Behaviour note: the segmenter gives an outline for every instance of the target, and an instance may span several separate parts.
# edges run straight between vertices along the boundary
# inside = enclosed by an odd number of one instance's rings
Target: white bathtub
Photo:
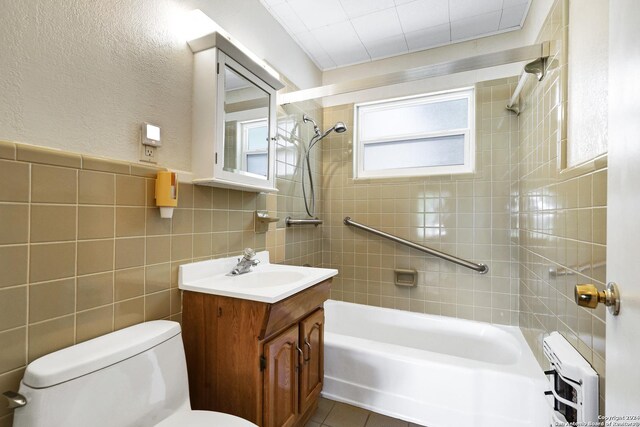
[[[517,327],[503,327],[480,322],[407,312],[329,300],[325,304],[325,382],[322,394],[327,398],[348,403],[397,418],[431,427],[548,427],[548,410],[543,395],[546,382],[545,377]]]

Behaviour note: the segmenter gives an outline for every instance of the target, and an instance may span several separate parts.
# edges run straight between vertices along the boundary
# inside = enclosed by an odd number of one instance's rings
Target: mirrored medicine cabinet
[[[276,91],[284,86],[280,81],[238,48],[228,38],[216,33],[188,42],[194,54],[194,80],[192,134],[192,167],[195,184],[260,192],[275,192],[275,173]]]

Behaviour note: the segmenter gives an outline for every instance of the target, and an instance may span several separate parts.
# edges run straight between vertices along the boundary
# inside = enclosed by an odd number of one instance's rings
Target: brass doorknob
[[[576,303],[580,306],[595,309],[599,303],[604,303],[609,309],[610,313],[617,315],[620,309],[620,295],[616,284],[612,282],[609,283],[604,291],[598,291],[595,285],[591,284],[579,284],[575,286],[574,296]]]

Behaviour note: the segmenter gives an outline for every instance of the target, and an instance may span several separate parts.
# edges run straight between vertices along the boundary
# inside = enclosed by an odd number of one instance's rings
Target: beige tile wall
[[[25,364],[51,351],[130,325],[152,319],[180,320],[181,300],[177,285],[177,268],[181,263],[236,253],[246,246],[265,249],[266,235],[253,233],[253,215],[258,203],[256,194],[180,184],[179,205],[172,220],[161,219],[154,203],[155,169],[121,163],[111,163],[73,154],[49,152],[22,145],[11,144],[2,142],[3,152],[0,162],[0,178],[4,184],[0,196],[0,326],[0,390],[17,389]],[[22,150],[32,150],[31,162],[19,154]],[[2,417],[10,413],[5,409],[1,409]]]
[[[316,102],[309,101],[280,106],[278,112],[278,131],[276,165],[277,177],[276,182],[279,193],[268,196],[268,200],[275,196],[275,203],[268,202],[277,210],[277,215],[281,220],[271,227],[277,230],[276,236],[281,252],[278,261],[298,265],[308,264],[314,266],[320,266],[322,262],[322,228],[310,226],[300,226],[286,227],[285,218],[289,216],[295,219],[309,218],[304,207],[302,188],[303,160],[310,140],[314,133],[312,123],[303,123],[302,117],[305,113],[315,120],[321,130],[323,127],[322,108]],[[322,218],[323,201],[321,171],[322,156],[320,146],[315,146],[310,155],[316,202],[315,217]],[[288,82],[288,88],[295,88]],[[308,179],[304,179],[308,188]]]
[[[557,0],[540,34],[539,41],[552,40],[552,55],[547,75],[540,84],[531,78],[523,91],[524,109],[520,116],[519,177],[519,203],[515,208],[519,209],[520,307],[520,326],[539,363],[546,368],[547,363],[542,351],[542,340],[550,331],[559,330],[592,365],[601,376],[600,411],[604,413],[605,341],[605,312],[602,306],[594,311],[578,307],[573,300],[574,286],[578,283],[595,283],[601,290],[606,284],[606,233],[607,177],[606,158],[601,158],[570,170],[562,170],[566,143],[567,69],[566,37],[568,33],[568,0]]]
[[[137,323],[154,319],[181,320],[181,296],[177,286],[177,271],[180,264],[199,260],[236,255],[245,247],[270,250],[272,262],[319,265],[321,261],[321,231],[315,228],[285,229],[283,220],[270,226],[267,233],[255,233],[254,214],[257,209],[268,209],[274,217],[302,216],[299,161],[283,156],[295,170],[290,176],[281,167],[276,180],[281,193],[268,195],[184,184],[179,186],[179,202],[172,219],[161,219],[154,205],[155,168],[0,141],[0,295],[0,391],[17,389],[27,363],[49,352]],[[279,114],[279,123],[302,118],[302,110],[297,106]],[[2,403],[0,407],[0,426],[11,425],[12,416]],[[312,166],[317,178],[320,158],[318,154]],[[311,111],[321,122],[319,109]],[[285,148],[279,142],[278,153]]]
[[[517,81],[512,78],[482,83],[476,87],[477,113],[477,165],[475,174],[410,179],[352,180],[353,104],[324,109],[324,123],[345,122],[349,130],[342,134],[332,134],[323,146],[324,215],[328,222],[324,228],[323,264],[339,269],[340,274],[334,281],[331,298],[378,306],[507,324],[518,324],[517,242],[512,238],[516,219],[509,211],[515,199],[511,196],[512,184],[517,178],[517,158],[513,149],[518,144],[518,119],[504,109]],[[354,220],[415,242],[465,258],[488,264],[491,272],[483,275],[390,242],[344,225],[342,221],[345,216],[351,216]],[[395,268],[404,269],[411,268],[418,271],[418,286],[413,288],[395,287],[393,276]]]

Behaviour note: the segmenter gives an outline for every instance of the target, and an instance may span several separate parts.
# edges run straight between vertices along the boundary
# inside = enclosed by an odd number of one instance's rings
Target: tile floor
[[[389,417],[357,407],[323,398],[320,398],[319,405],[317,410],[305,427],[424,427],[412,423]]]

